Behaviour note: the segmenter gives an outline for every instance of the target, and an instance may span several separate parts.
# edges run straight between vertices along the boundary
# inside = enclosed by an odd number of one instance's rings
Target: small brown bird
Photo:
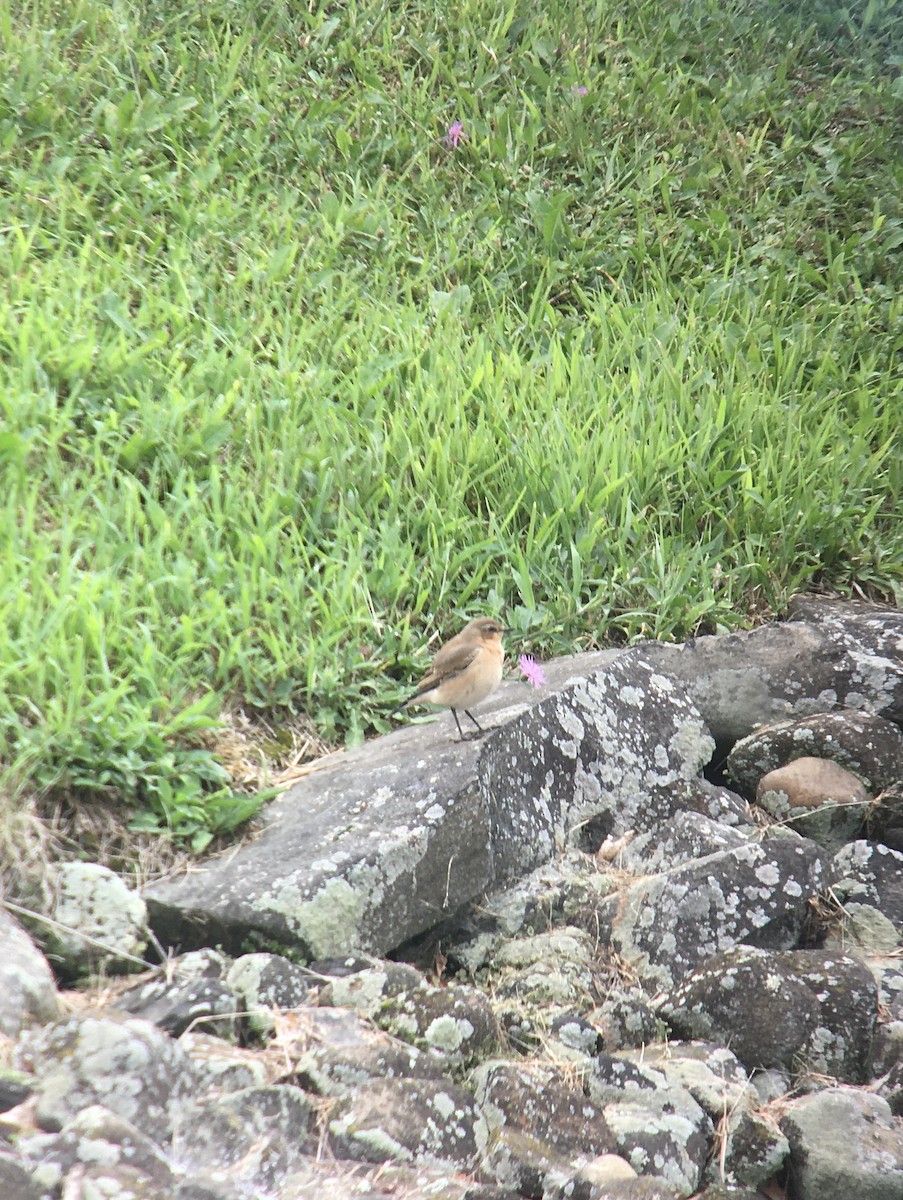
[[[502,638],[506,628],[494,618],[474,619],[458,634],[441,647],[434,657],[429,671],[420,682],[413,694],[403,702],[400,708],[416,703],[428,703],[451,709],[461,741],[466,740],[457,715],[457,709],[463,710],[481,733],[485,732],[469,709],[485,699],[501,683],[504,658]]]

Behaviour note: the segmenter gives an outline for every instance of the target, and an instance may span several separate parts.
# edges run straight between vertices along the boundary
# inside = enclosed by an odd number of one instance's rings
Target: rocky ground
[[[23,927],[0,909],[0,1025],[5,1041],[0,1083],[0,1196],[5,1200],[118,1200],[384,1197],[709,1200],[903,1200],[903,615],[894,610],[805,599],[784,623],[673,647],[651,644],[546,665],[551,687],[534,694],[515,682],[501,688],[485,740],[452,743],[449,719],[400,731],[330,761],[271,806],[256,839],[139,897],[96,863],[61,865],[44,921]],[[71,982],[101,969],[107,986],[73,992]],[[165,965],[131,975],[157,944],[167,953]]]

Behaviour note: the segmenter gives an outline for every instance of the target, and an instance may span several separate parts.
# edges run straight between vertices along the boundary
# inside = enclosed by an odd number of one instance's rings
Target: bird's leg
[[[479,736],[484,735],[486,731],[479,723],[473,715],[468,710],[464,710],[465,714],[475,725]],[[478,736],[472,734],[471,737]]]
[[[450,709],[455,720],[459,735],[459,740],[466,740],[459,721],[456,710],[453,708]]]

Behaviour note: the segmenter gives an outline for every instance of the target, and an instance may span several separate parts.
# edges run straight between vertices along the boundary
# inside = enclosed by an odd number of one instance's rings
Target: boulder
[[[53,1021],[59,1014],[57,989],[48,963],[25,931],[4,908],[0,905],[0,1034],[14,1039],[26,1025]]]

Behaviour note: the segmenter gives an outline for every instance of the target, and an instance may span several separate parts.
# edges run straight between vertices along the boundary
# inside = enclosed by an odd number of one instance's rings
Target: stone
[[[618,866],[637,874],[662,872],[707,856],[744,845],[757,836],[757,831],[751,827],[735,827],[727,826],[708,816],[692,811],[678,811],[663,827],[639,836],[630,842],[619,856]]]
[[[724,1139],[723,1154],[720,1150],[710,1166],[709,1174],[715,1184],[727,1184],[755,1188],[764,1185],[782,1170],[789,1154],[789,1141],[774,1122],[756,1111],[741,1110],[725,1111],[721,1135]]]
[[[155,931],[165,947],[219,944],[237,953],[283,945],[308,959],[363,950],[383,954],[397,949],[535,864],[546,862],[569,839],[594,850],[614,827],[644,831],[678,811],[716,802],[692,781],[712,757],[711,733],[720,754],[762,724],[846,706],[903,722],[903,617],[894,609],[806,600],[794,603],[791,620],[739,634],[697,639],[678,647],[654,643],[544,664],[552,687],[574,684],[566,694],[541,699],[519,683],[503,684],[484,707],[502,724],[481,741],[448,742],[448,720],[404,729],[325,762],[267,808],[260,837],[184,877],[154,885],[145,893]]]
[[[32,1023],[44,1023],[54,1020],[59,1014],[58,994],[51,970],[46,960],[17,921],[0,905],[0,1034],[15,1039],[24,1027]]]
[[[742,942],[775,949],[796,945],[812,898],[820,892],[826,878],[823,858],[815,845],[803,839],[772,839],[764,843],[748,843],[698,859],[627,886],[612,903],[611,945],[647,987],[668,988],[715,954]]]
[[[834,1087],[800,1097],[789,1104],[780,1124],[790,1143],[789,1172],[793,1196],[800,1200],[848,1200],[856,1195],[872,1200],[898,1200],[903,1194],[903,1127],[893,1117],[886,1101],[878,1096],[850,1087]]]
[[[170,1134],[173,1108],[193,1090],[192,1066],[182,1047],[149,1022],[118,1015],[72,1017],[56,1022],[19,1043],[16,1054],[17,1065],[36,1074],[37,1121],[44,1130],[59,1131],[84,1108],[98,1103],[135,1125],[156,1142],[163,1142]]]
[[[30,1160],[38,1177],[65,1179],[81,1164],[102,1166],[105,1170],[122,1167],[138,1172],[158,1190],[169,1189],[173,1183],[172,1171],[160,1146],[134,1124],[101,1105],[90,1105],[68,1120],[59,1133],[20,1139],[20,1150]]]
[[[903,937],[903,853],[891,849],[881,844],[861,840],[843,847],[835,856],[833,864],[835,875],[833,890],[848,911],[855,906],[865,906],[877,909],[883,918],[892,923],[899,937]]]
[[[487,1123],[489,1135],[489,1166],[498,1182],[522,1192],[543,1194],[559,1177],[570,1177],[577,1167],[614,1149],[615,1140],[599,1108],[559,1069],[546,1065],[491,1061],[480,1066],[472,1073],[470,1082],[477,1102]]]
[[[197,1082],[197,1095],[209,1092],[232,1092],[265,1085],[271,1081],[267,1061],[253,1051],[236,1046],[227,1040],[204,1032],[190,1031],[179,1036],[179,1044],[187,1055],[192,1065],[194,1078]]]
[[[606,1105],[603,1110],[605,1119],[615,1136],[618,1153],[623,1157],[641,1174],[651,1176],[674,1188],[679,1196],[688,1197],[699,1188],[708,1154],[712,1133],[711,1123],[688,1096],[692,1109],[684,1105],[653,1110],[637,1102],[625,1101]]]
[[[166,1032],[176,1037],[189,1030],[206,1030],[227,1036],[237,1037],[239,1003],[232,989],[219,979],[203,978],[180,980],[177,973],[175,978],[153,980],[120,996],[118,1005],[122,1010],[150,1021]]]
[[[26,1167],[14,1154],[5,1150],[0,1150],[0,1195],[5,1200],[41,1200],[41,1193],[39,1188],[32,1180],[30,1171]]]
[[[288,1085],[270,1085],[207,1097],[184,1109],[174,1131],[171,1155],[173,1166],[186,1175],[200,1173],[214,1182],[227,1182],[237,1186],[242,1195],[275,1192],[306,1156],[316,1152],[319,1139],[314,1103],[299,1088]]]
[[[853,957],[818,951],[773,952],[750,947],[738,947],[714,957],[684,979],[662,1004],[661,1013],[677,1036],[727,1042],[747,1070],[776,1068],[793,1070],[802,1068],[833,1075],[850,1082],[864,1082],[876,1017],[877,988],[866,966]]]
[[[279,955],[261,952],[241,956],[231,964],[225,977],[225,982],[237,999],[249,1027],[256,1033],[265,1034],[273,1030],[273,1009],[290,1009],[306,1003],[321,981],[311,971]]]
[[[756,1093],[743,1066],[730,1050],[713,1043],[672,1041],[667,1043],[658,1042],[645,1047],[640,1052],[626,1052],[617,1057],[625,1061],[660,1072],[667,1083],[687,1090],[715,1123],[727,1112],[753,1108],[756,1098]]]
[[[892,720],[856,709],[821,712],[800,719],[780,721],[759,729],[736,743],[728,758],[728,773],[741,792],[751,797],[763,776],[795,760],[806,758],[829,760],[854,775],[869,792],[877,793],[903,777],[903,733]]]
[[[379,1025],[389,1033],[422,1049],[439,1055],[448,1063],[468,1065],[495,1049],[499,1038],[499,1027],[489,1001],[479,989],[452,984],[442,988],[425,984],[390,998],[375,1019]]]
[[[141,969],[132,959],[144,957],[149,937],[147,908],[141,897],[133,891],[110,869],[97,863],[71,862],[59,864],[55,869],[53,883],[54,901],[49,915],[62,927],[52,926],[46,937],[47,952],[62,964],[63,969],[75,977],[104,963],[117,970]]]
[[[872,1080],[871,1088],[886,1101],[895,1117],[903,1117],[903,1020],[898,1019],[886,1022],[878,1027],[872,1049],[872,1060],[869,1074]]]
[[[816,842],[833,853],[859,834],[865,822],[871,798],[857,777],[831,760],[803,756],[764,775],[759,782],[756,793],[756,803],[777,820]]]
[[[432,1051],[422,1051],[376,1028],[357,1013],[343,1009],[299,1007],[283,1019],[278,1045],[293,1063],[293,1076],[307,1090],[320,1095],[345,1096],[352,1094],[362,1084],[383,1078],[422,1078],[442,1080],[445,1072],[445,1058]]]
[[[423,1079],[386,1079],[360,1085],[351,1095],[340,1099],[331,1114],[328,1124],[331,1148],[337,1156],[374,1162],[444,1160],[466,1169],[475,1167],[486,1140],[486,1126],[470,1094],[451,1082]]]
[[[698,774],[713,755],[714,746],[699,713],[682,688],[627,651],[607,668],[579,682],[565,693],[553,695],[515,719],[485,743],[478,780],[490,823],[493,870],[496,882],[505,882],[536,867],[569,844],[594,849],[609,835],[651,828],[672,815],[679,803],[675,785]]]

